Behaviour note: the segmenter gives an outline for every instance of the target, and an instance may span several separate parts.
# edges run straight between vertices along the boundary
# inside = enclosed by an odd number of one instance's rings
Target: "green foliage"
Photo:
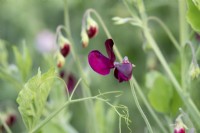
[[[43,74],[42,75],[40,69],[38,69],[38,74],[30,79],[24,86],[24,87],[20,92],[17,99],[17,103],[19,104],[18,110],[19,109],[21,115],[26,127],[27,127],[29,131],[35,127],[38,123],[43,112],[44,107],[48,96],[54,80],[53,78],[55,78],[55,69],[51,69],[47,72]]]
[[[200,0],[192,0],[196,7],[200,10]]]
[[[50,122],[45,126],[44,126],[40,132],[41,133],[66,133],[58,124],[51,122]]]
[[[148,97],[152,106],[153,106],[156,111],[164,113],[168,113],[170,110],[170,103],[173,96],[173,90],[172,86],[168,80],[162,75],[159,73],[155,71],[151,72],[147,75],[147,81],[150,80],[152,80],[151,88],[149,92]]]
[[[21,76],[23,80],[23,81],[27,81],[26,80],[28,77],[28,75],[31,69],[32,65],[32,61],[30,55],[30,53],[27,47],[25,46],[27,45],[23,45],[23,51],[21,55],[21,52],[15,47],[13,47],[13,49],[15,56],[16,64],[21,74]]]
[[[193,0],[187,0],[188,7],[187,18],[188,23],[190,24],[194,31],[195,30],[196,32],[200,32],[200,18],[199,20],[200,16],[200,10],[198,8],[200,8],[199,2],[200,3],[198,0],[198,6],[197,8],[197,4],[196,6],[192,1]]]
[[[146,76],[146,87],[150,89],[148,96],[149,99],[151,104],[156,111],[163,113],[172,114],[170,115],[175,116],[177,112],[179,107],[181,107],[182,103],[182,102],[179,96],[175,90],[174,89],[171,83],[165,76],[160,73],[156,71],[150,71]]]

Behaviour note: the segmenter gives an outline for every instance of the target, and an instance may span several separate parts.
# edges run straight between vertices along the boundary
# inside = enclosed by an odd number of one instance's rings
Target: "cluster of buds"
[[[94,19],[92,19],[89,13],[90,12],[86,12],[84,15],[82,23],[82,28],[81,35],[82,41],[82,45],[84,48],[88,46],[89,40],[89,39],[93,38],[97,35],[98,31],[98,25]]]
[[[58,50],[56,57],[57,55],[57,66],[58,68],[62,68],[63,67],[65,63],[65,59],[69,53],[70,51],[70,44],[71,44],[69,40],[62,35],[61,31],[62,27],[58,27],[57,30],[57,42],[59,46],[59,52]]]

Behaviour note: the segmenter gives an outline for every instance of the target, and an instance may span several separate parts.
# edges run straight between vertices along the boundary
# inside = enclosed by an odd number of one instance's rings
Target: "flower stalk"
[[[135,102],[137,107],[145,122],[150,133],[153,133],[153,131],[149,122],[140,105],[135,91],[135,86],[134,88],[135,84],[134,84],[135,82],[133,80],[133,76],[132,76],[129,82],[130,82],[131,91]],[[103,21],[99,14],[93,9],[89,9],[86,11],[94,13],[97,18],[99,21],[102,27],[108,38],[112,38],[112,37]],[[116,45],[114,45],[114,47],[113,45],[114,51],[116,55],[116,56],[120,61],[120,63],[123,59]]]
[[[143,0],[139,0],[137,1],[138,7],[138,11],[139,9],[140,14],[143,24],[143,29],[144,35],[151,46],[157,57],[161,63],[163,67],[167,73],[170,79],[175,87],[175,88],[188,110],[189,110],[190,114],[196,122],[196,124],[200,127],[199,121],[200,117],[200,113],[196,106],[195,105],[192,100],[187,94],[187,93],[183,91],[184,85],[181,86],[178,82],[171,70],[167,62],[157,44],[153,38],[148,27],[147,22],[147,17],[144,10],[144,5]],[[186,38],[182,37],[186,35],[185,34],[181,34],[182,41]],[[183,56],[182,56],[184,51],[182,49],[181,51],[181,57],[183,61]],[[182,48],[186,44],[183,44],[185,42],[182,42]],[[183,76],[185,76],[185,72],[184,75],[182,73],[182,81],[184,77]],[[178,4],[182,5],[183,0]],[[185,26],[184,24],[180,24],[182,25],[181,27]],[[183,30],[182,28],[181,32]],[[184,12],[185,14],[185,11]],[[185,27],[184,28],[185,30]]]

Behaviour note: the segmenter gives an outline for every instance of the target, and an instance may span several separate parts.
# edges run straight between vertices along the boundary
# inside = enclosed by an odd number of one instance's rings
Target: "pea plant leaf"
[[[187,20],[188,22],[195,31],[200,33],[200,18],[199,20],[200,16],[200,10],[197,8],[199,8],[199,4],[198,3],[198,6],[191,0],[187,0],[188,9],[187,14]],[[199,2],[200,3],[199,1],[197,0],[195,0]]]
[[[28,49],[25,44],[24,46],[23,44],[23,49],[22,53],[15,47],[13,47],[14,54],[15,56],[16,64],[20,72],[21,76],[24,82],[25,80],[26,82],[29,73],[31,69],[32,65],[32,61],[29,50]]]
[[[168,80],[161,74],[159,72],[153,71],[149,73],[148,74],[146,77],[146,82],[149,83],[147,87],[151,87],[149,88],[150,90],[148,96],[149,100],[151,104],[154,108],[157,111],[163,113],[169,113],[170,111],[171,100],[173,97],[173,90],[172,86]]]
[[[54,79],[56,75],[55,74],[55,69],[52,68],[47,72],[43,74],[42,75],[40,69],[38,69],[38,74],[30,79],[24,86],[22,90],[19,93],[17,100],[17,102],[19,105],[18,109],[19,109],[21,115],[27,129],[30,131],[34,128],[39,121],[44,109],[47,98],[51,89],[51,87],[53,84]]]

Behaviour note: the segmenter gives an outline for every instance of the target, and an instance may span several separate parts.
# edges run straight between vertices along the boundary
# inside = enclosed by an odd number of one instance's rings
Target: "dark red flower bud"
[[[60,50],[61,54],[65,57],[69,54],[70,50],[70,45],[66,43],[63,45],[64,46],[60,48]]]
[[[76,80],[75,76],[71,73],[70,73],[67,78],[67,83],[68,91],[71,92],[72,92],[76,84]]]
[[[16,115],[12,114],[10,114],[8,118],[6,120],[6,124],[9,126],[13,125],[16,120]]]
[[[92,38],[96,36],[98,32],[98,26],[96,22],[89,16],[87,19],[87,34],[89,38]]]

